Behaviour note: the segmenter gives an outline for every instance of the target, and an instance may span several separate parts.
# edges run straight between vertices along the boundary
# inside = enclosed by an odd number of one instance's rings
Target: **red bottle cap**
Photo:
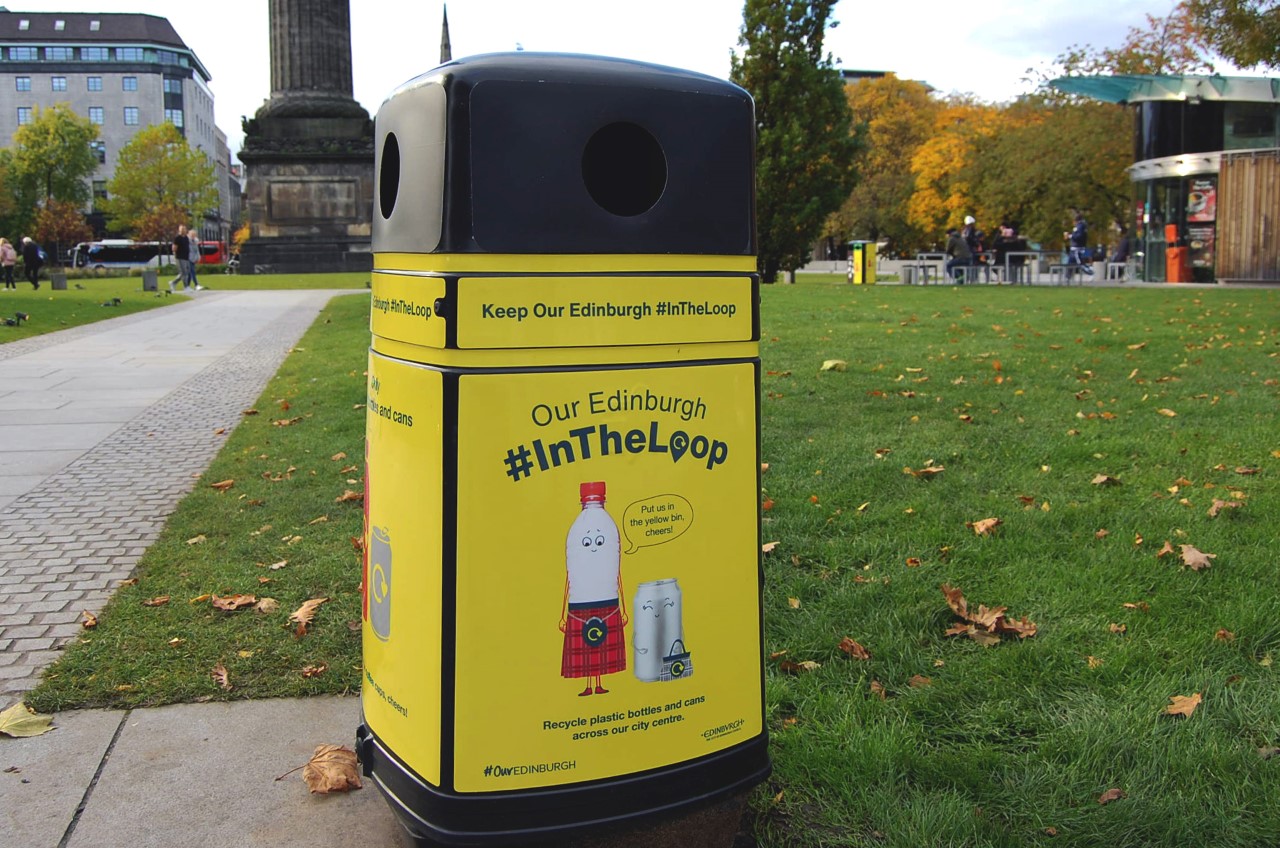
[[[582,503],[595,502],[604,502],[605,498],[606,486],[605,482],[584,482],[580,484],[580,499]]]

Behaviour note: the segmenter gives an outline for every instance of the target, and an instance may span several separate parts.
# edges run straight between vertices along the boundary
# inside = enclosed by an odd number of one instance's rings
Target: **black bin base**
[[[400,821],[421,848],[440,846],[484,846],[554,842],[596,831],[667,821],[745,791],[766,779],[771,771],[765,734],[729,749],[689,762],[652,771],[581,784],[476,795],[451,793],[429,785],[394,755],[368,727],[362,724],[357,731],[357,748],[365,776],[373,780]]]

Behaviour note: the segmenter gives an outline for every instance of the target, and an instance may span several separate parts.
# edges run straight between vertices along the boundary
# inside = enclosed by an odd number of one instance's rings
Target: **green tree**
[[[8,149],[0,149],[0,233],[15,234],[25,231],[30,221],[30,211],[24,209],[20,203],[13,174],[12,151]]]
[[[214,167],[202,153],[193,149],[171,123],[163,123],[142,129],[121,149],[113,179],[109,183],[106,211],[128,230],[141,237],[141,229],[153,229],[157,210],[172,209],[179,223],[192,221],[217,203],[217,197]]]
[[[90,145],[98,136],[98,127],[86,119],[76,115],[67,104],[57,104],[47,109],[37,109],[33,121],[20,127],[13,137],[13,146],[8,155],[6,188],[19,211],[27,210],[29,215],[39,206],[55,200],[83,206],[91,197],[90,177],[100,165]]]
[[[791,270],[806,262],[812,243],[821,236],[826,219],[846,199],[854,181],[853,158],[859,143],[851,133],[851,118],[838,72],[833,67],[830,55],[823,55],[823,38],[836,0],[746,0],[739,43],[744,49],[743,56],[732,55],[731,79],[752,94],[756,108],[757,204],[758,262],[763,282],[772,283],[780,270]]]
[[[1271,68],[1280,67],[1280,4],[1273,0],[1190,0],[1186,4],[1190,15],[1205,42],[1217,53],[1241,67],[1265,66]]]
[[[1132,116],[1125,106],[1092,102],[1059,101],[1037,96],[1018,101],[1002,111],[999,130],[979,138],[973,147],[973,179],[969,185],[976,200],[975,214],[988,232],[1004,220],[1018,227],[1023,236],[1046,245],[1061,246],[1063,230],[1069,229],[1072,208],[1083,212],[1092,225],[1093,238],[1104,239],[1108,223],[1126,224],[1132,189],[1125,169],[1132,160]]]
[[[889,74],[882,78],[866,80],[845,87],[854,123],[865,143],[854,159],[859,181],[827,226],[843,241],[850,237],[864,238],[877,241],[887,238],[891,252],[916,252],[926,244],[929,237],[909,220],[908,206],[915,189],[915,176],[910,167],[912,156],[932,135],[942,104],[933,98],[925,85]]]
[[[46,247],[52,260],[56,261],[62,250],[83,241],[92,240],[93,233],[76,203],[56,200],[51,200],[35,215],[34,232],[36,240]]]

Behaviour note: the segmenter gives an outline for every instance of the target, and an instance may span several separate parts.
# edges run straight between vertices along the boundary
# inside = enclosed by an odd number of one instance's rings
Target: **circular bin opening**
[[[662,196],[667,182],[667,166],[664,152],[657,139],[645,129],[633,123],[620,122],[607,125],[596,132],[587,143],[582,156],[582,172],[585,185],[592,199],[600,206],[614,215],[630,217],[642,214],[652,208]]]
[[[380,164],[379,193],[379,205],[381,214],[384,219],[389,219],[393,211],[397,199],[400,176],[400,155],[397,138],[393,133],[388,133],[384,142]]]

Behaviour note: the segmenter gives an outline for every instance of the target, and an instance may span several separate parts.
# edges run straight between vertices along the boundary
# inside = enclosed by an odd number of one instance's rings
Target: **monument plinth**
[[[244,273],[292,273],[318,271],[368,270],[372,267],[371,236],[374,166],[373,121],[352,95],[349,0],[270,0],[271,57],[271,96],[251,119],[244,120],[245,142],[238,156],[246,168],[246,201],[252,235],[242,249],[241,266]]]

